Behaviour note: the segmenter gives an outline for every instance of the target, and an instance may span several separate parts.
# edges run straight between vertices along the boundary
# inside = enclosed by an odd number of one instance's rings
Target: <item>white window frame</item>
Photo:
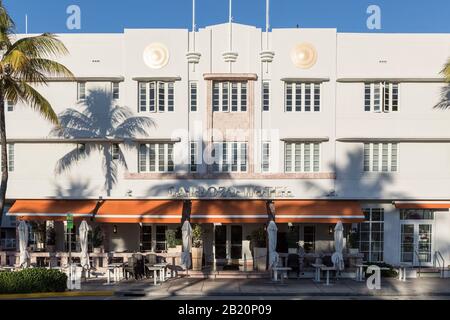
[[[378,261],[369,261],[372,262],[384,262],[384,254],[385,254],[384,250],[385,236],[384,227],[385,221],[384,216],[385,218],[385,213],[384,208],[364,208],[363,211],[367,218],[368,214],[368,220],[366,217],[366,221],[358,224],[358,245],[360,252],[365,253],[362,249],[362,243],[368,243],[369,249],[367,252],[368,256],[371,257],[373,253],[381,253],[382,259]],[[373,241],[373,233],[378,233],[382,234],[382,241]],[[372,220],[373,214],[376,210],[382,216],[382,220]],[[376,242],[381,244],[381,249],[375,252],[372,248],[372,244]],[[362,241],[361,236],[362,232],[368,233],[369,237],[369,241]],[[374,231],[373,225],[380,224],[381,230],[379,231]],[[368,230],[363,232],[362,228],[362,224],[368,225]]]
[[[7,154],[8,168],[8,172],[14,172],[15,170],[15,145],[13,144],[8,143],[7,146]],[[3,165],[0,158],[0,169],[2,169]]]
[[[175,165],[173,159],[174,153],[173,149],[174,145],[173,143],[150,143],[148,144],[139,144],[138,149],[138,169],[140,173],[171,173],[175,172]],[[142,147],[145,146],[145,154],[142,153]],[[161,148],[162,146],[163,152],[161,153]],[[170,158],[169,152],[172,156]]]
[[[295,142],[285,142],[284,159],[284,173],[317,173],[321,172],[322,152],[322,143],[318,142],[300,141]],[[316,154],[318,158],[316,162],[315,160]],[[290,157],[288,154],[288,150],[290,150]],[[318,162],[318,166],[314,165]],[[318,154],[316,152],[318,147]],[[309,154],[306,154],[308,150]],[[306,165],[308,162],[308,168]]]
[[[189,98],[190,112],[197,112],[198,110],[198,82],[196,81],[190,81],[189,84]]]
[[[231,142],[214,142],[214,151],[215,159],[217,159],[213,165],[213,171],[216,173],[244,173],[248,172],[248,142],[229,141]],[[233,149],[234,145],[236,145],[237,149]],[[242,169],[245,167],[245,170]]]
[[[261,171],[264,173],[270,173],[271,171],[271,163],[270,161],[272,149],[271,151],[271,142],[265,141],[263,143],[262,141],[261,156]]]
[[[113,143],[111,146],[111,158],[113,161],[121,159],[120,158],[120,145],[117,143]]]
[[[115,100],[119,100],[120,98],[120,82],[111,82],[111,91],[112,99]]]
[[[175,83],[172,81],[151,81],[147,82],[138,82],[138,112],[141,113],[148,112],[152,113],[156,113],[175,112]],[[162,94],[160,97],[160,88],[164,89]],[[161,99],[164,103],[161,105],[160,103]]]
[[[189,168],[190,172],[195,173],[197,173],[199,168],[199,160],[198,162],[199,156],[199,150],[198,145],[199,147],[199,142],[190,142],[189,153],[189,160],[190,158]]]
[[[248,111],[249,107],[249,95],[248,97],[249,90],[248,81],[214,81],[212,91],[212,107],[213,112],[230,113],[243,113]],[[236,105],[237,109],[233,111],[234,101],[236,101]],[[236,85],[237,93],[235,93],[234,89]],[[245,95],[241,94],[245,89]],[[224,101],[228,101],[225,105]],[[244,100],[246,103],[242,104]],[[217,89],[219,90],[217,95]]]
[[[87,96],[86,91],[87,82],[83,81],[79,81],[78,83],[77,81],[77,100],[80,101],[85,101]]]
[[[386,173],[395,173],[399,172],[399,156],[400,152],[399,143],[395,142],[378,142],[374,143],[364,143],[363,148],[363,172]],[[396,154],[392,151],[395,150]]]
[[[284,96],[285,106],[285,112],[296,112],[313,113],[317,113],[322,111],[322,95],[323,87],[321,82],[310,82],[290,81],[286,81],[285,84]],[[309,101],[309,106],[308,104],[309,110],[306,110],[306,101]],[[291,103],[290,110],[288,108],[288,101]],[[307,88],[309,91],[309,100],[307,96]],[[288,94],[288,90],[292,90],[290,94]],[[317,94],[316,90],[319,90],[318,96]]]
[[[14,112],[15,110],[15,104],[11,101],[9,100],[5,100],[4,102],[5,110],[8,112]]]
[[[271,85],[270,80],[263,80],[262,85],[262,94],[261,98],[262,104],[262,110],[263,112],[267,112],[270,111],[271,99]]]
[[[367,112],[381,113],[400,112],[400,84],[396,82],[377,82],[373,83],[367,82],[364,85],[364,111]],[[370,91],[370,107],[368,104],[367,89],[371,90]],[[376,101],[375,96],[379,90],[379,103],[375,103]],[[396,110],[394,110],[394,101],[396,101]],[[394,99],[394,93],[396,89],[397,93]],[[388,99],[385,98],[388,94]],[[388,102],[386,105],[386,100]]]

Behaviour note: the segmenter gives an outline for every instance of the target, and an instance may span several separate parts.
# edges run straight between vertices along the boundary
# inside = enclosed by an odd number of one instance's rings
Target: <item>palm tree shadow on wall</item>
[[[103,89],[95,89],[89,91],[85,101],[79,103],[78,109],[69,108],[58,115],[60,126],[56,127],[51,130],[50,135],[66,139],[124,139],[123,145],[125,149],[130,149],[135,148],[135,144],[132,139],[140,137],[148,137],[148,129],[156,126],[154,121],[151,118],[142,116],[135,116],[129,108],[116,105],[114,100],[110,91]],[[97,153],[101,155],[102,161],[103,173],[105,178],[104,187],[108,197],[112,190],[118,179],[118,170],[119,166],[128,169],[127,163],[122,149],[119,147],[117,159],[113,159],[111,153],[112,143],[107,141],[100,143],[86,143],[83,152],[80,152],[78,145],[71,151],[66,154],[57,162],[55,170],[56,174],[59,175],[69,171],[77,165],[80,161],[85,160]]]
[[[434,106],[434,110],[435,109],[447,110],[450,109],[450,84],[448,84],[441,88],[440,101]]]
[[[363,172],[363,163],[364,159],[361,143],[361,150],[354,152],[347,152],[346,157],[346,161],[340,162],[345,164],[339,165],[333,162],[329,164],[336,176],[333,190],[329,190],[315,182],[310,180],[305,182],[308,189],[313,189],[323,198],[328,198],[331,200],[348,199],[373,200],[382,200],[387,198],[394,199],[402,199],[406,196],[402,191],[386,192],[386,187],[395,182],[397,172]]]

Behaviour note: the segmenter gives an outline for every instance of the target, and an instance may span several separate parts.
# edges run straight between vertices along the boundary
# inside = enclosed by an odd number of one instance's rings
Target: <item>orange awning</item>
[[[450,209],[450,201],[396,201],[394,204],[397,209]]]
[[[191,222],[196,223],[266,223],[268,218],[266,205],[266,201],[260,200],[192,200],[191,218]]]
[[[15,216],[19,219],[28,221],[33,220],[47,220],[64,221],[69,213],[74,215],[74,219],[83,219],[92,218],[99,222],[110,223],[180,223],[182,214],[183,201],[169,200],[107,200],[100,204],[97,200],[17,200],[9,211],[7,215]]]
[[[340,221],[344,223],[356,223],[363,222],[365,218],[359,203],[355,201],[335,201],[319,200],[315,201],[303,200],[281,200],[279,201],[275,201],[276,215],[275,221],[278,223],[334,223]]]

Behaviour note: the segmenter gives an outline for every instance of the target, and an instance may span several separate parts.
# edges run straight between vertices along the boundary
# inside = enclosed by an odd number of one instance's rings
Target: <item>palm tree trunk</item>
[[[9,177],[8,172],[8,166],[7,145],[6,134],[5,115],[5,111],[4,94],[2,89],[0,87],[0,134],[1,156],[1,174],[0,197],[0,227],[1,227],[3,216],[3,212],[5,204],[6,193],[8,180]]]

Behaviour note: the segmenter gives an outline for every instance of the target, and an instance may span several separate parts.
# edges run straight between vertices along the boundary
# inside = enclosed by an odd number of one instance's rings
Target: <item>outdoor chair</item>
[[[139,278],[139,274],[137,268],[137,262],[136,258],[132,257],[130,257],[124,267],[125,278],[128,279],[129,274],[130,275],[136,280]]]
[[[144,267],[145,275],[148,279],[150,276],[151,271],[150,268],[153,267],[156,263],[157,265],[157,256],[154,254],[147,254],[144,258]]]
[[[133,254],[132,257],[133,258],[135,259],[136,267],[135,265],[136,271],[136,273],[139,279],[143,278],[145,275],[145,260],[143,255],[139,254]]]

